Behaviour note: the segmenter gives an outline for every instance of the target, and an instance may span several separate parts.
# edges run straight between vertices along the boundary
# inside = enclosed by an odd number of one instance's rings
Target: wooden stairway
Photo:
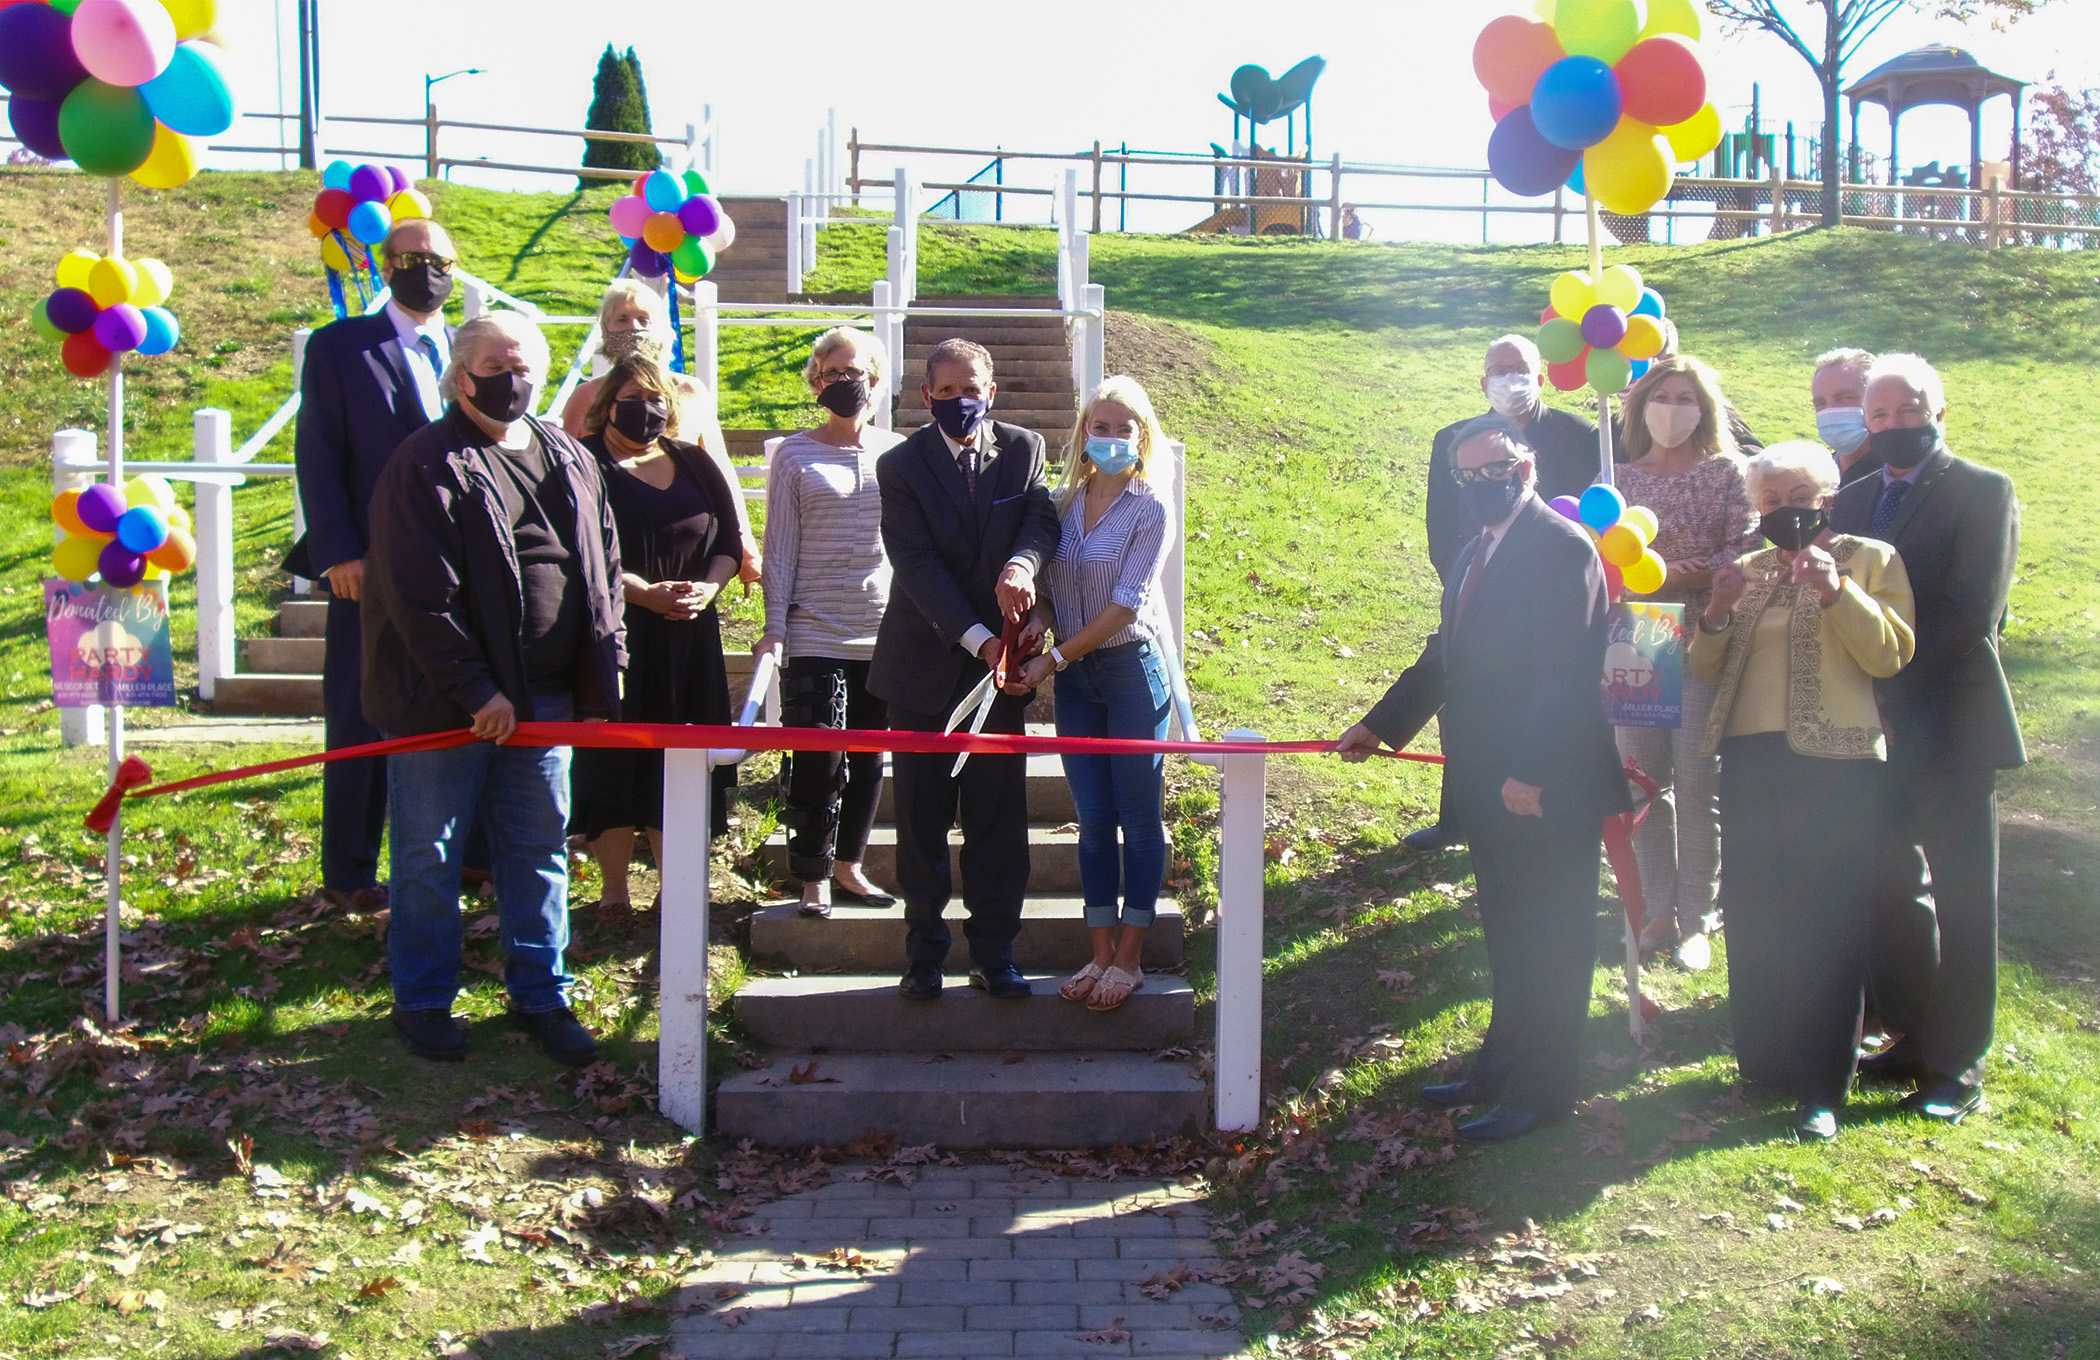
[[[950,338],[964,338],[982,345],[992,354],[998,391],[992,418],[1029,428],[1043,437],[1051,462],[1061,464],[1076,416],[1069,335],[1063,318],[1055,315],[1029,316],[1028,311],[1057,311],[1055,297],[1014,295],[925,295],[915,305],[1013,309],[1014,315],[995,317],[911,317],[906,320],[904,357],[897,366],[900,382],[893,427],[902,434],[917,429],[931,419],[920,390],[926,356],[937,343]]]
[[[706,278],[717,286],[719,300],[726,302],[778,304],[787,300],[786,277],[786,202],[784,198],[730,197],[719,199],[736,225],[737,239],[719,258]]]
[[[322,674],[326,653],[326,596],[309,599],[288,599],[280,605],[277,636],[245,639],[239,645],[239,672],[217,679],[210,710],[217,715],[291,717],[309,717],[323,714]]]

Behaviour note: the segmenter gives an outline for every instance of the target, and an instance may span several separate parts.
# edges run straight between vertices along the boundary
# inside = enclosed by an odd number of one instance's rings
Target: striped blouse
[[[841,449],[799,432],[788,436],[776,449],[768,472],[764,545],[765,632],[785,639],[785,656],[861,661],[871,659],[876,633],[889,599],[892,573],[880,536],[881,506],[875,471],[877,457],[902,438],[871,426],[863,432],[864,449]]]
[[[1169,518],[1165,505],[1146,481],[1134,477],[1088,533],[1085,527],[1085,495],[1083,489],[1073,494],[1063,516],[1059,546],[1044,573],[1060,640],[1072,638],[1110,604],[1122,605],[1136,612],[1137,620],[1101,645],[1109,647],[1158,637],[1165,616],[1158,584],[1167,553]]]

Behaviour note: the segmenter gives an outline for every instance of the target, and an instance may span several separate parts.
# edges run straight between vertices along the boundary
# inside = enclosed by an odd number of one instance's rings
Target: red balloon
[[[1541,314],[1539,323],[1542,327],[1548,321],[1558,318],[1560,314],[1549,304]]]
[[[350,215],[359,201],[348,191],[341,189],[323,189],[317,197],[314,207],[314,215],[333,230],[347,230]]]
[[[1522,106],[1507,103],[1490,94],[1488,98],[1489,110],[1493,119],[1498,123],[1517,108]]]
[[[1666,33],[1637,43],[1614,68],[1623,92],[1623,115],[1657,127],[1668,127],[1683,122],[1698,112],[1707,101],[1707,79],[1697,51],[1684,37]]]
[[[107,371],[112,361],[112,354],[99,341],[91,329],[67,337],[62,346],[62,361],[70,373],[79,378],[93,378]]]
[[[1547,371],[1549,379],[1557,390],[1574,391],[1587,385],[1587,361],[1590,351],[1586,346],[1582,353],[1575,358],[1564,362],[1550,364]]]
[[[1607,591],[1607,598],[1614,602],[1618,601],[1624,593],[1623,575],[1620,569],[1611,563],[1600,559],[1600,563],[1603,569]]]
[[[1552,26],[1530,15],[1502,15],[1490,21],[1479,34],[1473,52],[1473,63],[1477,78],[1492,96],[1512,106],[1529,104],[1536,80],[1549,67],[1566,55]]]

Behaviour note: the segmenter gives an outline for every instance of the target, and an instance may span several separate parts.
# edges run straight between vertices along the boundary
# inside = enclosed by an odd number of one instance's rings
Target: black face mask
[[[1820,508],[1782,507],[1760,518],[1759,532],[1777,548],[1797,552],[1810,545],[1823,530],[1826,523],[1825,512]]]
[[[530,409],[535,392],[535,385],[523,375],[512,370],[506,370],[493,375],[465,375],[474,388],[468,399],[473,407],[492,420],[506,424],[512,423],[524,417]]]
[[[1936,425],[1929,423],[1923,426],[1912,428],[1894,427],[1869,433],[1868,449],[1887,466],[1902,471],[1915,467],[1927,458],[1939,444],[1940,432]]]
[[[1461,490],[1468,512],[1479,526],[1484,528],[1500,523],[1511,515],[1524,495],[1525,487],[1521,478],[1514,473],[1502,480],[1467,482],[1461,483]]]
[[[638,444],[650,444],[663,434],[668,424],[667,408],[659,402],[645,399],[624,399],[615,401],[612,406],[609,424],[629,441]]]
[[[952,397],[929,400],[929,409],[942,431],[959,443],[970,439],[990,409],[990,403],[982,398],[973,396]]]
[[[448,272],[441,272],[431,265],[397,267],[388,273],[388,283],[394,298],[410,311],[429,314],[437,312],[450,295],[453,287],[453,276]]]
[[[845,419],[852,419],[868,407],[871,397],[868,381],[864,378],[839,379],[826,385],[817,396],[818,405]]]

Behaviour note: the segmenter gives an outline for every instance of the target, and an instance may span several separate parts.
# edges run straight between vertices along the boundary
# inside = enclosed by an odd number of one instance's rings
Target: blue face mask
[[[1858,407],[1830,407],[1816,413],[1817,428],[1822,441],[1840,455],[1849,455],[1860,447],[1868,437],[1862,409]]]
[[[970,439],[989,411],[990,403],[982,398],[973,396],[961,396],[950,398],[934,398],[929,401],[929,410],[942,431],[959,443]]]
[[[1085,452],[1096,468],[1109,475],[1119,475],[1134,466],[1138,460],[1137,448],[1133,441],[1121,439],[1088,438],[1085,448]]]

